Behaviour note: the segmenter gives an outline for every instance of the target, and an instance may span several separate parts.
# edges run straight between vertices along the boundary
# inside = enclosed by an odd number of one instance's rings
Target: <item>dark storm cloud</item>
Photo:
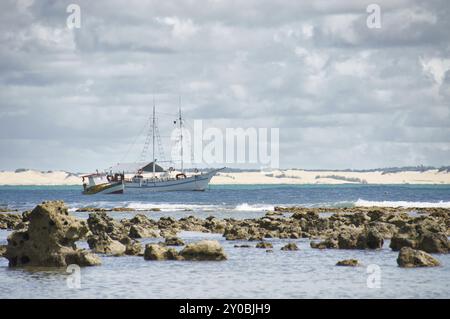
[[[154,97],[161,114],[161,130],[168,136],[178,107],[178,96],[182,96],[182,105],[188,119],[204,119],[208,127],[280,127],[281,165],[285,167],[304,167],[353,168],[426,164],[447,166],[450,153],[450,35],[450,5],[444,0],[423,2],[410,0],[378,1],[382,15],[382,29],[369,29],[366,25],[366,6],[374,1],[349,0],[345,1],[220,1],[57,1],[7,0],[0,3],[0,146],[10,154],[1,158],[0,168],[33,167],[47,169],[62,168],[78,171],[106,167],[122,158],[147,120]],[[66,6],[75,2],[81,6],[81,28],[71,30],[66,27]],[[135,160],[139,152],[137,146],[127,160]]]

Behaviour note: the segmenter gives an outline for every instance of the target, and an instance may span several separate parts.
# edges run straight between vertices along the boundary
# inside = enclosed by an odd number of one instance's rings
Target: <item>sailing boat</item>
[[[183,166],[183,121],[180,107],[179,111],[178,122],[180,131],[181,159],[181,168],[178,172],[171,168],[167,171],[157,164],[157,160],[155,157],[155,142],[157,126],[156,127],[155,106],[153,106],[152,127],[151,133],[152,135],[152,155],[153,161],[150,163],[139,163],[134,166],[135,171],[134,176],[130,179],[125,178],[125,185],[126,189],[143,189],[154,192],[167,191],[202,191],[206,190],[213,176],[225,168],[216,169],[205,172],[200,172],[196,170],[191,174],[186,173]],[[119,164],[114,168],[110,168],[111,171],[124,171],[124,167]],[[144,173],[150,171],[152,173],[150,177],[144,177]]]

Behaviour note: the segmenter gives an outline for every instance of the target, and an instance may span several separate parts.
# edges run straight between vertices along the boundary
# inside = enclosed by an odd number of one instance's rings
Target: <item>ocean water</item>
[[[180,237],[189,242],[205,239],[216,239],[222,244],[229,259],[222,262],[146,261],[141,257],[111,257],[101,256],[103,265],[96,267],[81,268],[79,288],[67,284],[72,277],[63,269],[30,270],[20,269],[8,269],[6,258],[0,258],[0,298],[270,298],[450,298],[450,255],[435,255],[442,263],[441,267],[417,269],[404,269],[397,267],[396,259],[398,254],[389,250],[389,241],[385,241],[383,249],[375,251],[345,250],[317,250],[309,248],[309,239],[290,240],[270,239],[274,246],[273,252],[252,248],[234,248],[234,244],[249,244],[254,246],[255,242],[227,241],[219,234],[206,234],[194,232],[181,232]],[[21,211],[32,208],[43,200],[61,199],[66,202],[73,214],[81,218],[86,218],[88,214],[74,212],[77,208],[89,206],[102,207],[131,207],[154,219],[164,216],[182,217],[192,215],[204,218],[211,215],[218,217],[249,218],[259,217],[277,205],[327,206],[336,207],[361,205],[368,206],[450,207],[450,185],[404,185],[400,186],[372,185],[332,185],[270,186],[251,185],[247,186],[213,186],[206,192],[148,193],[139,190],[122,195],[82,196],[80,187],[20,187],[0,186],[0,207],[7,207]],[[357,267],[335,267],[336,261],[349,258],[357,258],[363,266]],[[300,251],[280,251],[281,247],[288,242],[296,242]],[[115,218],[131,218],[136,212],[110,213]],[[9,231],[0,230],[0,244],[5,244]],[[145,239],[142,243],[157,242],[161,239]],[[147,211],[157,207],[159,212]],[[87,247],[86,243],[80,243],[80,247]]]

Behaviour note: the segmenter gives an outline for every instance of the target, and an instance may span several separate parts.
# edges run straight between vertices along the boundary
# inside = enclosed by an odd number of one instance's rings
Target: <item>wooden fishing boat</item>
[[[96,173],[82,176],[83,184],[83,194],[87,195],[100,194],[123,194],[125,186],[124,185],[124,178],[123,174],[118,174],[110,175],[102,173]],[[87,178],[87,183],[85,182]]]

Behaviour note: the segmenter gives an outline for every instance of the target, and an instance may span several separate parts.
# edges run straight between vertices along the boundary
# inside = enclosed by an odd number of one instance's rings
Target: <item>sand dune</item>
[[[270,172],[252,172],[220,173],[212,179],[211,184],[215,185],[222,184],[342,184],[346,183],[363,184],[450,184],[450,173],[445,171],[429,170],[423,172],[415,171],[405,171],[394,173],[383,173],[382,171],[366,172],[330,171],[279,170],[275,170]],[[82,185],[81,175],[60,171],[46,172],[41,172],[32,170],[17,172],[8,171],[0,172],[0,185]]]
[[[63,171],[43,172],[31,170],[27,170],[15,173],[17,172],[6,171],[0,172],[0,185],[81,185],[82,183],[81,177],[75,174],[68,173]]]
[[[278,170],[270,172],[251,172],[229,173],[221,173],[213,178],[212,184],[342,184],[346,183],[361,184],[450,184],[450,173],[446,172],[440,172],[437,170],[428,170],[423,172],[409,171],[405,171],[394,173],[383,173],[382,171],[366,172],[330,171],[315,171],[293,170]]]

